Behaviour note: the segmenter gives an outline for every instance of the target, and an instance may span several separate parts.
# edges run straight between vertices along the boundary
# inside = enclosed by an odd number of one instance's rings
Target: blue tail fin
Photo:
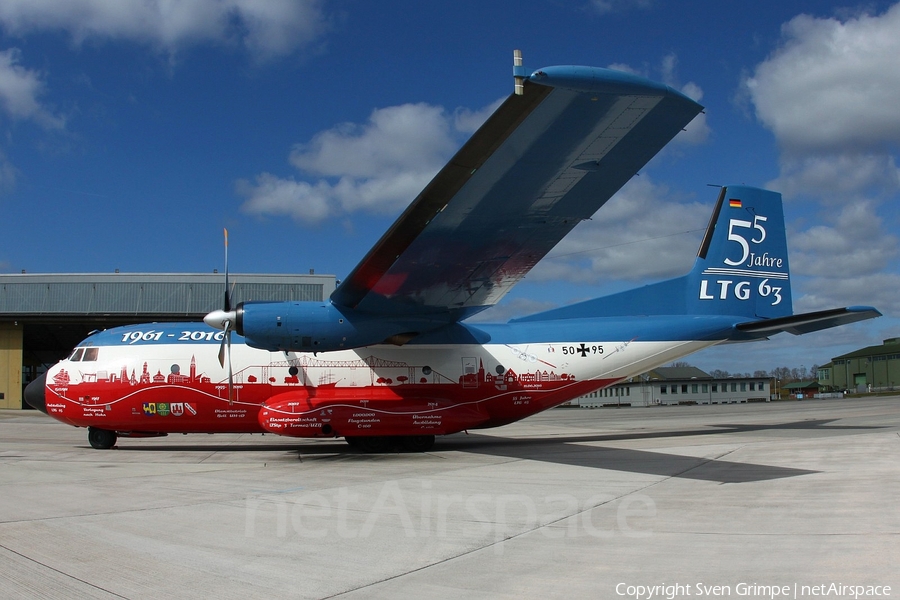
[[[688,314],[723,314],[762,318],[776,318],[793,314],[786,238],[781,195],[775,192],[743,186],[732,186],[722,189],[692,270],[687,278],[689,298],[687,308]]]
[[[756,188],[733,186],[722,189],[692,270],[688,275],[639,288],[525,317],[516,321],[614,316],[653,315],[732,315],[749,319],[782,317],[793,314],[781,194]]]
[[[727,339],[738,340],[760,339],[782,331],[801,334],[881,316],[876,309],[864,305],[795,315],[793,311],[782,201],[779,193],[743,186],[731,186],[722,189],[692,270],[685,276],[514,320],[518,322],[597,317],[629,317],[647,315],[725,316],[733,318],[734,329]]]
[[[788,257],[781,194],[745,186],[731,186],[722,190],[692,271],[687,277],[688,289],[697,293],[688,304],[688,312],[694,314],[722,314],[748,317],[747,321],[736,324],[732,339],[751,339],[764,337],[783,331],[798,335],[881,316],[880,312],[869,306],[847,307],[793,315]]]

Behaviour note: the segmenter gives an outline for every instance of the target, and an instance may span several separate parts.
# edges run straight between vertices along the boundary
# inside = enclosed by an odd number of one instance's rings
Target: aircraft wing
[[[510,96],[431,181],[330,297],[334,304],[377,315],[432,315],[451,320],[462,319],[497,302],[578,223],[589,218],[703,109],[700,105],[673,89],[627,73],[592,67],[551,67],[537,71],[525,80],[524,94]]]

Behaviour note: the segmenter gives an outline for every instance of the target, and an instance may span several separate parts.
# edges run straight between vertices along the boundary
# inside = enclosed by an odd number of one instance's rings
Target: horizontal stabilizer
[[[740,331],[747,333],[769,335],[784,331],[795,335],[799,335],[881,316],[880,312],[872,307],[862,306],[854,306],[794,315],[737,324],[735,328]]]

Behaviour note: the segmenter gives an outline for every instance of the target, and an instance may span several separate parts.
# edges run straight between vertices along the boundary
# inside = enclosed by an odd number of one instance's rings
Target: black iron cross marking
[[[586,357],[586,356],[589,352],[589,348],[586,347],[584,343],[581,343],[580,348],[575,349],[577,350],[575,351],[580,353],[582,357]]]

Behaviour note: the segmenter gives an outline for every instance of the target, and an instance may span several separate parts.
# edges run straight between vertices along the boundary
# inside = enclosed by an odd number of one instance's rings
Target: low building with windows
[[[770,399],[770,379],[763,377],[730,377],[726,379],[717,379],[695,367],[660,367],[640,376],[578,398],[572,404],[587,408],[626,406],[721,404],[756,402],[764,402]]]
[[[819,382],[815,380],[803,380],[785,384],[782,388],[792,399],[814,398],[819,392]]]

